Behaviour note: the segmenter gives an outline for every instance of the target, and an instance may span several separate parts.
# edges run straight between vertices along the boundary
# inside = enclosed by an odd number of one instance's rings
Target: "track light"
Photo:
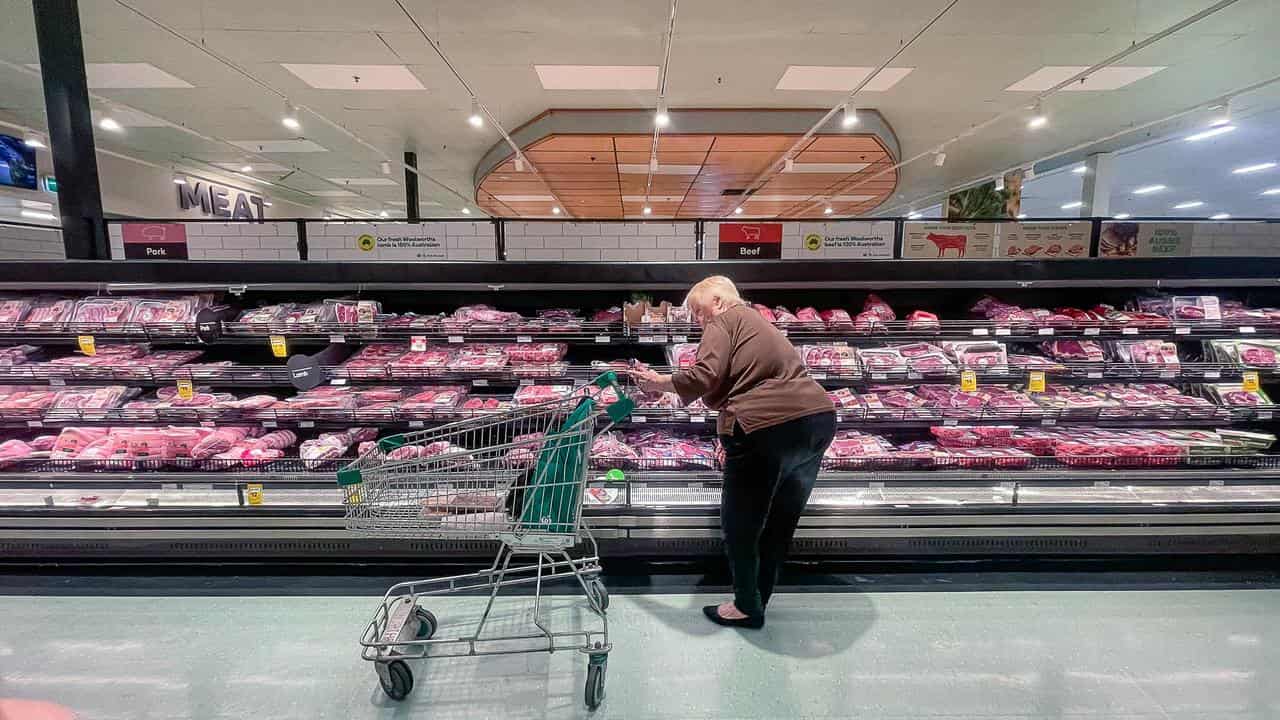
[[[109,116],[105,116],[100,119],[98,124],[101,129],[113,132],[120,132],[124,129],[116,120]]]
[[[652,211],[651,207],[647,206],[644,206],[642,212],[643,215],[649,215],[653,212]]]
[[[39,149],[45,148],[46,146],[44,142],[37,135],[29,134],[24,137],[24,144],[28,147]]]
[[[995,189],[997,192],[1001,192],[1005,190],[1005,180],[1003,175],[998,175],[995,179]]]
[[[284,112],[281,119],[282,125],[291,130],[300,130],[300,123],[298,118],[296,109],[291,103],[286,100],[285,105]]]
[[[382,161],[380,164],[380,170],[382,174],[386,175],[390,175],[392,171],[391,163],[387,161]]]
[[[1211,107],[1211,111],[1215,111],[1216,113],[1209,123],[1211,127],[1215,127],[1227,125],[1231,124],[1232,114],[1232,100],[1228,99],[1224,104]]]
[[[178,176],[174,176],[172,179],[173,183],[177,185],[184,185],[188,183],[185,178]]]
[[[471,110],[468,119],[468,123],[473,127],[478,129],[484,127],[484,120],[481,114],[478,102],[476,98],[472,97],[471,102]]]
[[[1026,126],[1030,129],[1038,129],[1047,125],[1048,119],[1043,110],[1041,103],[1038,100],[1033,107],[1033,113]]]
[[[665,99],[659,99],[654,117],[654,122],[656,126],[660,128],[667,127],[670,123],[670,118]]]
[[[557,206],[553,206],[552,211],[553,215],[557,215],[561,214],[561,209]]]
[[[243,173],[248,173],[253,172],[253,167],[247,164],[240,167],[239,171]]]
[[[381,218],[385,218],[389,217],[389,213],[385,209],[379,211],[378,216]]]
[[[859,121],[856,108],[852,107],[850,103],[845,103],[843,107],[843,116],[841,122],[841,126],[845,128],[849,128],[857,125]]]
[[[743,213],[743,208],[740,206],[734,208],[733,212],[735,215],[739,215]]]
[[[794,172],[794,161],[791,157],[784,158],[784,165],[783,172]]]
[[[922,217],[922,213],[914,211],[910,211],[907,216],[906,215],[907,219],[915,220]]]
[[[946,160],[946,153],[941,151],[936,151],[934,154],[934,165],[937,167],[944,167]]]
[[[268,200],[264,200],[263,202],[263,206],[266,207],[270,207],[272,206],[272,202]]]
[[[461,210],[462,214],[467,215],[471,214],[471,210],[467,207],[463,207]]]
[[[823,211],[825,215],[829,215],[833,213],[833,208],[829,205],[824,208],[824,211]]]
[[[526,164],[524,159],[522,155],[517,155],[515,162],[515,171],[521,173],[526,172]]]

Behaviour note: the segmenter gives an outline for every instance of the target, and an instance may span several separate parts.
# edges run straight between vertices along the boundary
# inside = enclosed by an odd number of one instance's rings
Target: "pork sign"
[[[198,207],[203,215],[240,220],[256,220],[260,222],[264,219],[264,197],[209,183],[188,181],[184,184],[177,185],[179,209],[186,210]]]

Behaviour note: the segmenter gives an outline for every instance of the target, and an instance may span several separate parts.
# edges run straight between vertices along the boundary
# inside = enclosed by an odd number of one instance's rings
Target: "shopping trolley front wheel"
[[[607,653],[593,653],[589,655],[587,676],[584,693],[584,701],[589,711],[595,711],[603,701],[605,694],[605,683],[608,657]],[[597,643],[595,648],[600,649],[601,645]]]
[[[592,578],[586,581],[586,587],[589,598],[598,609],[602,612],[607,610],[609,606],[609,597],[608,592],[603,583],[599,578]]]
[[[375,667],[382,689],[391,700],[401,701],[405,699],[413,689],[414,682],[412,673],[407,664],[402,660],[395,660],[388,663],[377,663]]]

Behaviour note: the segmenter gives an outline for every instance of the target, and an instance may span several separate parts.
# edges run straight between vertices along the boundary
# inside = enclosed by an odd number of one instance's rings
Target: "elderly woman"
[[[701,397],[707,406],[719,411],[717,431],[725,452],[720,524],[734,583],[734,600],[703,608],[707,617],[717,624],[757,629],[763,627],[765,611],[797,524],[815,483],[824,452],[834,437],[836,422],[834,407],[822,387],[809,377],[798,353],[785,336],[742,300],[731,279],[714,275],[693,286],[684,303],[703,330],[695,364],[665,376],[648,369],[633,371],[642,389],[676,392],[686,405]]]

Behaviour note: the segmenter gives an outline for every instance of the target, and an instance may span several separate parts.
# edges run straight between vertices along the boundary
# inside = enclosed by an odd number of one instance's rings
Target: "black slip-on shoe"
[[[704,614],[713,622],[720,625],[730,627],[740,627],[750,629],[761,629],[764,625],[765,619],[763,615],[755,616],[749,616],[739,619],[726,618],[720,615],[718,611],[718,605],[708,605],[703,608]]]

